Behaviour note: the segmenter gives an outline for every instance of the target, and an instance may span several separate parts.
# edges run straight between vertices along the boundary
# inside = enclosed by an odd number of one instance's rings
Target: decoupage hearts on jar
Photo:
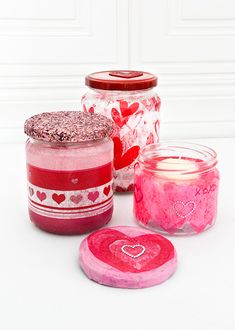
[[[114,137],[113,139],[114,145],[114,166],[115,170],[117,170],[121,169],[130,165],[135,161],[138,156],[140,148],[139,146],[134,146],[130,148],[124,153],[123,152],[123,147],[122,142],[118,137]]]

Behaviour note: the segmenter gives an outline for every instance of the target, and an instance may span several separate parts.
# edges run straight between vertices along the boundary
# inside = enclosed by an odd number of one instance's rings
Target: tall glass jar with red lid
[[[114,131],[112,136],[114,144],[114,190],[117,192],[133,191],[133,183],[134,167],[141,148],[149,144],[155,143],[159,141],[159,113],[161,101],[154,88],[157,84],[157,77],[150,73],[138,71],[128,71],[107,71],[92,73],[86,77],[86,85],[90,88],[86,94],[82,97],[82,105],[84,112],[96,113],[100,113],[113,120],[114,124]]]

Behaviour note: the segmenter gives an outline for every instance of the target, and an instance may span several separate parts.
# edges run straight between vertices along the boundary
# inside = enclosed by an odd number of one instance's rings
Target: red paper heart
[[[65,195],[63,194],[58,194],[54,193],[52,196],[52,198],[57,204],[61,204],[65,199]]]
[[[109,265],[123,272],[128,272],[137,273],[154,269],[162,265],[174,257],[174,248],[172,244],[162,236],[155,234],[146,234],[134,237],[130,237],[116,230],[107,228],[102,230],[102,236],[99,230],[90,235],[87,240],[88,244],[90,250],[96,258]]]
[[[72,195],[70,198],[71,201],[75,204],[79,204],[79,203],[83,198],[83,196],[81,195]]]
[[[95,201],[99,196],[99,192],[97,191],[93,191],[95,192],[89,192],[88,195],[88,199],[92,201],[92,202],[96,202]]]
[[[104,187],[103,192],[106,196],[108,196],[111,189],[110,185],[107,185],[109,186]]]
[[[123,117],[127,117],[132,115],[133,114],[137,111],[139,107],[139,103],[137,102],[132,103],[128,108],[128,102],[124,101],[120,101],[120,110]]]
[[[123,148],[121,140],[117,137],[115,137],[113,138],[114,146],[114,168],[117,170],[121,169],[130,165],[131,165],[138,156],[140,148],[139,146],[134,146],[129,149],[123,154]]]
[[[117,124],[116,125],[120,127],[121,128],[127,123],[128,119],[129,118],[122,118],[122,117],[118,111],[117,109],[113,108],[112,109],[111,113],[113,121]]]
[[[37,192],[36,194],[38,198],[41,202],[46,199],[47,195],[46,197],[46,193],[38,191]]]

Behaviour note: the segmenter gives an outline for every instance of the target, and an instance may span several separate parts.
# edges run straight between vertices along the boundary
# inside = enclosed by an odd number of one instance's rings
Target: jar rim
[[[208,171],[216,166],[217,162],[217,153],[211,148],[207,146],[200,144],[188,142],[174,141],[170,140],[155,144],[148,145],[141,149],[138,160],[140,164],[146,169],[150,171],[155,171],[159,173],[171,173],[190,174]],[[192,166],[192,162],[195,166]]]

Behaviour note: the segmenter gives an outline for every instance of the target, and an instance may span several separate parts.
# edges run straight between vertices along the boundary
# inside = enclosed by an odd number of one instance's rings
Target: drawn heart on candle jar
[[[31,197],[34,195],[34,189],[31,187],[29,187],[29,193]]]
[[[126,101],[119,101],[120,105],[120,110],[123,117],[128,117],[132,115],[137,111],[139,107],[139,103],[137,102],[135,102],[128,106],[128,102]]]
[[[130,165],[135,161],[138,156],[140,148],[139,146],[134,146],[129,149],[123,154],[123,146],[121,141],[118,137],[114,137],[113,139],[114,145],[114,168],[117,170],[121,169]]]
[[[52,196],[52,198],[57,204],[61,204],[65,199],[65,195],[63,194],[58,194],[54,193]]]
[[[174,209],[176,214],[181,218],[185,218],[189,216],[195,211],[196,207],[196,203],[193,201],[189,201],[185,203],[182,201],[176,201],[174,204]]]
[[[38,191],[37,192],[36,194],[38,198],[41,202],[46,199],[47,195],[46,197],[46,193]]]
[[[81,195],[72,195],[70,198],[71,201],[75,204],[79,204],[80,202],[83,198],[83,196]]]
[[[99,192],[97,191],[93,191],[95,192],[89,192],[88,195],[88,199],[93,202],[97,201],[96,200],[99,196]]]
[[[129,118],[123,118],[120,114],[116,108],[112,108],[111,114],[112,116],[113,121],[121,128],[127,123],[128,119]]]
[[[111,188],[109,184],[108,186],[104,187],[103,192],[106,196],[108,196],[110,192]]]
[[[113,267],[124,272],[132,272],[136,273],[155,269],[174,257],[174,248],[170,241],[167,240],[163,237],[157,234],[144,234],[139,236],[131,237],[117,230],[108,228],[106,229],[102,229],[102,235],[100,235],[100,231],[97,231],[87,237],[88,246],[90,250],[96,258]]]
[[[140,187],[136,185],[134,185],[134,196],[137,203],[141,201],[143,199],[143,195]]]

